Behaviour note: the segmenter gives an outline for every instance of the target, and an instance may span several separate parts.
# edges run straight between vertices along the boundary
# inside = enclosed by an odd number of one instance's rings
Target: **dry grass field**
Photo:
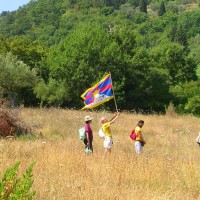
[[[143,200],[161,200],[176,199],[185,200],[200,199],[200,147],[196,144],[195,140],[200,130],[200,119],[190,116],[139,115],[122,113],[116,123],[112,125],[114,143],[111,156],[103,160],[103,139],[98,136],[97,132],[99,128],[99,119],[103,116],[110,118],[112,114],[104,112],[77,111],[57,109],[23,109],[15,110],[21,119],[31,126],[38,132],[42,132],[44,137],[33,140],[0,141],[0,177],[5,170],[19,160],[21,161],[20,172],[22,172],[29,166],[32,161],[36,161],[34,168],[34,188],[37,192],[35,198],[37,200],[69,200],[73,199],[94,200],[135,200],[139,199]],[[85,155],[83,142],[78,139],[78,129],[84,125],[84,116],[90,114],[93,118],[92,127],[94,131],[94,151],[93,155]],[[138,156],[134,153],[133,143],[129,137],[130,132],[134,127],[136,123],[140,118],[146,122],[143,128],[143,134],[147,142],[142,155]]]

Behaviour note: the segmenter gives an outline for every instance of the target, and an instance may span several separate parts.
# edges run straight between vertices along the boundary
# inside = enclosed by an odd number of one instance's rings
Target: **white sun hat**
[[[90,116],[85,116],[85,122],[93,120],[92,119],[92,117]]]
[[[101,123],[106,120],[105,116],[104,118],[103,116],[100,120]]]

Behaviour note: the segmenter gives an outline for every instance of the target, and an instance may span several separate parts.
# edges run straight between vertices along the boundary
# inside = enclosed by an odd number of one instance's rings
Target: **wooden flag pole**
[[[111,72],[109,72],[111,80],[112,87],[114,99],[116,109],[117,113],[119,112],[118,109],[116,100],[115,96],[114,89],[112,81]]]

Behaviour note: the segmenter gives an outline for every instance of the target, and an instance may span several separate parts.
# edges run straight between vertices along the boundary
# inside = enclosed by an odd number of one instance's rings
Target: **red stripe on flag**
[[[103,92],[111,88],[112,88],[112,84],[109,84],[104,87],[99,89],[99,92]]]

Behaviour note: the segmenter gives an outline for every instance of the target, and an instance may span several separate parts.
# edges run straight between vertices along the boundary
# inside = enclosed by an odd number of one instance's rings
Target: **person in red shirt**
[[[86,138],[84,139],[85,149],[89,148],[93,153],[93,144],[92,146],[93,138],[93,132],[90,125],[91,125],[92,121],[92,118],[90,116],[86,116],[85,119],[85,130]]]

